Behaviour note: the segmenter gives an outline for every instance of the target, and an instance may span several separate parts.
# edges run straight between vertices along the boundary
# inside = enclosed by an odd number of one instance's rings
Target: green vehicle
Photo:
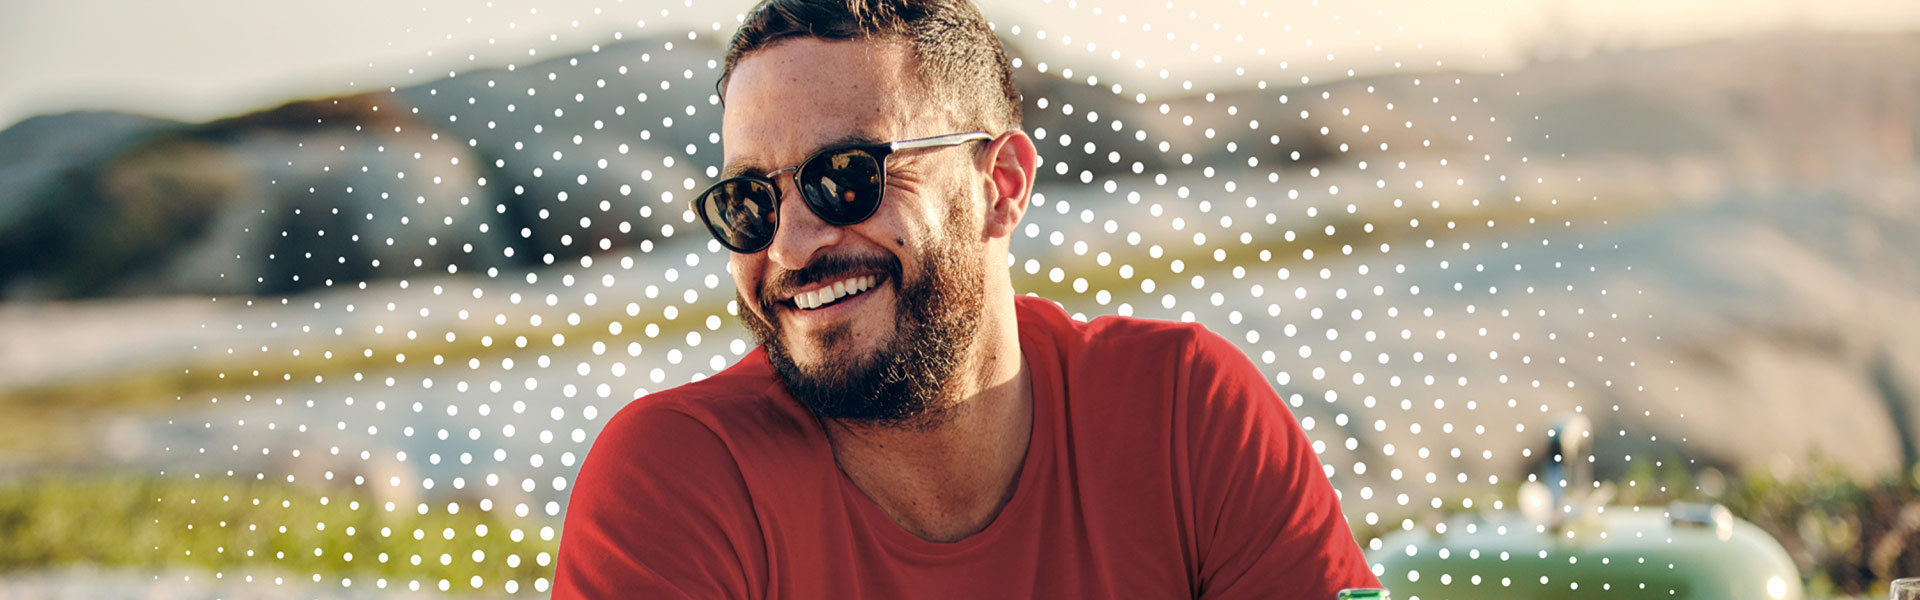
[[[1440,526],[1389,535],[1368,559],[1384,568],[1380,580],[1398,600],[1484,599],[1557,600],[1661,598],[1680,600],[1804,600],[1805,594],[1797,569],[1781,545],[1758,527],[1737,518],[1722,506],[1678,503],[1664,507],[1609,506],[1610,487],[1571,496],[1563,490],[1595,490],[1585,472],[1585,447],[1591,428],[1584,418],[1571,417],[1549,432],[1549,463],[1544,483],[1531,483],[1521,489],[1521,511],[1462,516]]]

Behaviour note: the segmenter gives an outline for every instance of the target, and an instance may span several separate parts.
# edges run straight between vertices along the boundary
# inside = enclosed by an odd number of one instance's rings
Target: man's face
[[[769,358],[795,396],[823,418],[901,423],[941,407],[940,393],[974,335],[984,295],[984,240],[974,195],[982,180],[974,171],[974,144],[945,150],[901,152],[887,157],[886,191],[878,213],[863,223],[841,227],[825,224],[806,207],[790,176],[780,175],[779,227],[771,247],[759,253],[731,255],[743,323],[767,349]],[[729,77],[723,122],[726,175],[767,172],[797,164],[825,146],[852,142],[883,142],[948,134],[944,111],[927,110],[905,46],[867,41],[827,41],[799,37],[753,53],[739,63]],[[800,308],[794,297],[843,283],[857,289],[871,281],[871,288],[811,309]]]

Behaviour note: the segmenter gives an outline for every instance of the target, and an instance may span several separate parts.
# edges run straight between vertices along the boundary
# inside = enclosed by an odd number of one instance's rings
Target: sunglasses
[[[885,158],[894,152],[954,146],[995,137],[982,131],[883,143],[838,145],[822,149],[796,166],[779,169],[763,175],[744,175],[724,179],[707,188],[695,199],[693,207],[711,234],[732,252],[747,254],[758,253],[771,245],[779,223],[780,188],[773,180],[782,173],[792,172],[805,205],[824,222],[838,227],[862,223],[878,211],[885,187]]]

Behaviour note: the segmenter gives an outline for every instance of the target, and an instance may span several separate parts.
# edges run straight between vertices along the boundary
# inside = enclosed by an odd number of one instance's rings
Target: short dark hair
[[[897,40],[908,45],[915,63],[917,77],[931,99],[959,109],[955,116],[975,122],[962,124],[996,133],[1021,127],[1021,97],[1013,82],[1011,64],[1003,46],[977,8],[967,0],[763,0],[751,10],[731,40],[717,88],[723,98],[729,76],[742,58],[789,38],[810,37],[831,40]]]

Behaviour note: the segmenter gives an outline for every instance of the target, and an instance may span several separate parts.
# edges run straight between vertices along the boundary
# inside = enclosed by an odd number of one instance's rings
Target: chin
[[[829,370],[848,371],[855,367],[863,367],[874,360],[874,356],[887,341],[870,332],[857,330],[873,328],[860,323],[838,324],[811,335],[789,331],[787,348],[804,348],[804,353],[796,352],[792,358],[797,366],[804,371],[815,376],[825,375]]]

